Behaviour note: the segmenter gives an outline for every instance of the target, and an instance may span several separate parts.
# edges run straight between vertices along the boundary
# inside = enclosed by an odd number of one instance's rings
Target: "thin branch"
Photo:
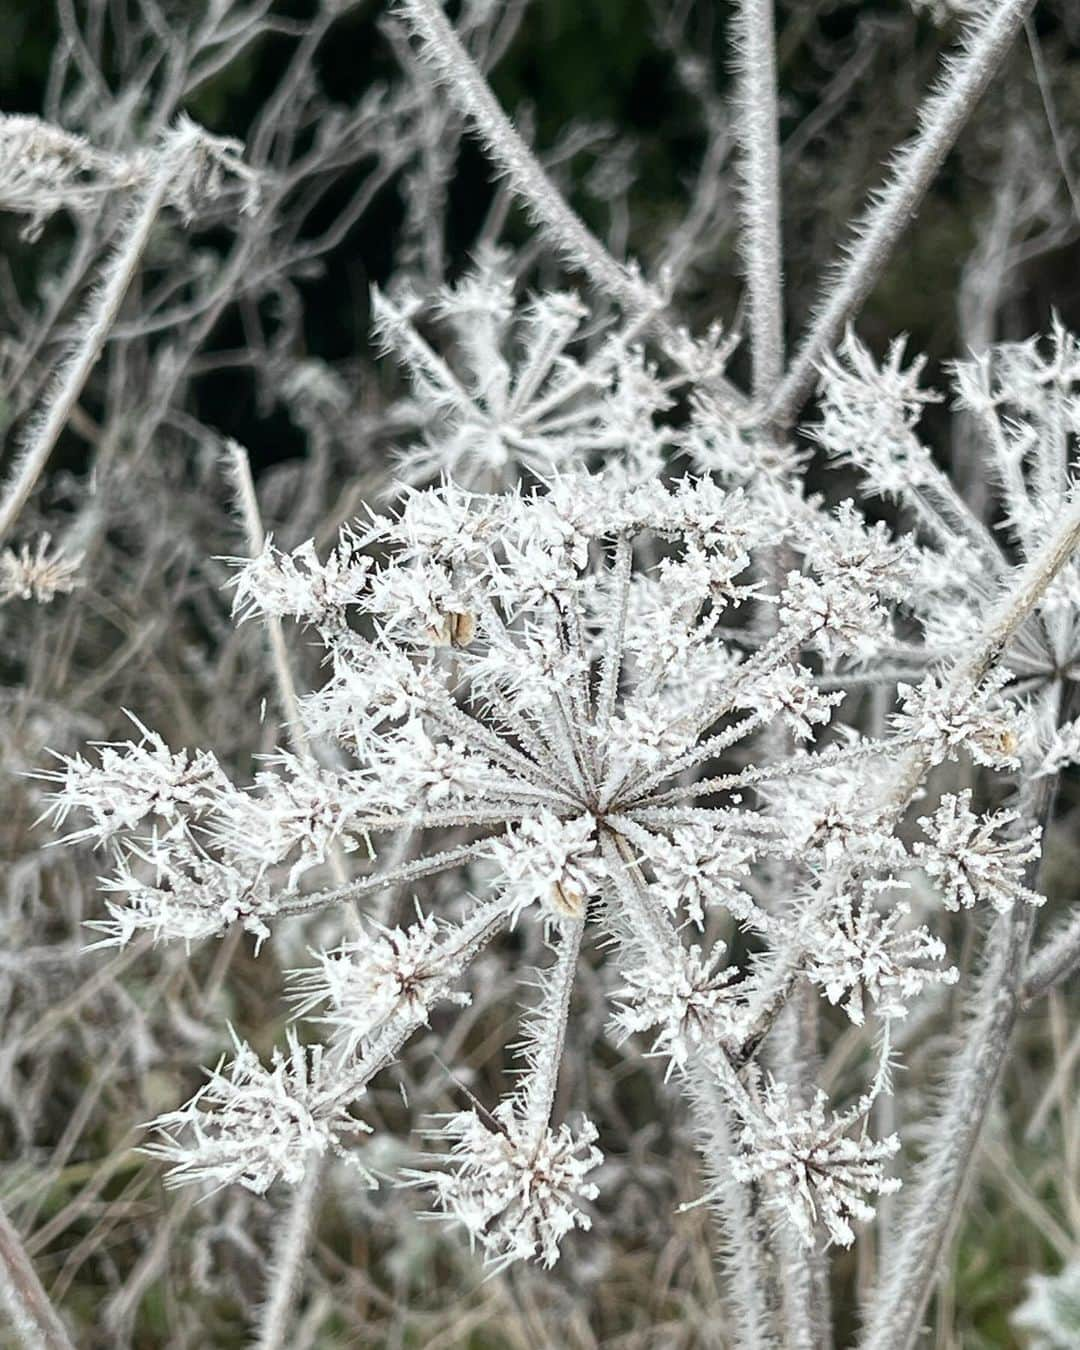
[[[171,185],[171,174],[159,170],[137,200],[128,216],[120,240],[81,319],[68,354],[59,367],[46,408],[31,420],[21,450],[10,472],[0,508],[0,540],[7,535],[30,496],[80,396],[89,373],[97,361],[149,240],[150,232],[164,204]]]
[[[281,1222],[276,1238],[266,1284],[271,1294],[261,1308],[256,1338],[252,1341],[253,1350],[281,1350],[289,1344],[288,1337],[291,1328],[293,1307],[301,1291],[303,1280],[303,1265],[310,1243],[322,1184],[328,1165],[327,1158],[319,1158],[307,1171],[292,1196],[288,1211]]]
[[[26,1350],[76,1350],[66,1330],[41,1283],[19,1236],[5,1214],[0,1209],[0,1305],[5,1309],[19,1341]]]
[[[265,622],[271,659],[280,706],[288,737],[297,756],[306,760],[311,758],[311,749],[300,716],[295,684],[292,675],[281,620],[273,615],[266,615]],[[262,553],[266,538],[253,480],[248,452],[238,442],[230,440],[226,446],[226,462],[232,477],[250,556],[255,559]]]
[[[585,920],[584,912],[580,917],[560,923],[560,941],[555,966],[542,973],[543,1004],[533,1015],[526,1047],[531,1070],[524,1106],[527,1120],[535,1139],[541,1140],[549,1125],[556,1091]]]
[[[942,75],[919,115],[920,131],[894,156],[890,178],[875,192],[848,248],[845,262],[827,279],[817,313],[785,376],[772,397],[763,420],[767,423],[790,424],[815,380],[819,361],[875,286],[905,228],[916,213],[936,173],[1009,50],[1035,0],[1002,0],[979,11],[986,16],[966,33],[960,53],[946,61]]]
[[[1022,998],[1025,1004],[1029,1004],[1072,976],[1080,965],[1080,914],[1064,925],[1051,937],[1044,942],[1032,956],[1029,962],[1022,991]]]
[[[1025,31],[1043,107],[1060,170],[1071,201],[1076,219],[1080,222],[1080,187],[1070,166],[1066,144],[1057,112],[1049,77],[1042,55],[1041,45],[1034,22],[1030,15],[1025,20]]]

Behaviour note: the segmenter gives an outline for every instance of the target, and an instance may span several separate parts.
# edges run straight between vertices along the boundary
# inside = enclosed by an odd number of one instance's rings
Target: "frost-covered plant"
[[[922,583],[913,599],[932,651],[947,652],[978,626],[980,609],[1006,566],[1037,551],[1070,483],[1080,429],[1076,414],[1080,359],[1076,338],[1056,320],[1049,338],[999,346],[952,366],[956,406],[976,420],[1004,521],[1000,540],[964,501],[917,434],[922,408],[943,396],[921,386],[922,359],[904,365],[904,342],[896,341],[880,366],[851,331],[824,367],[821,419],[812,434],[832,457],[859,470],[870,492],[898,501],[907,510],[924,546]],[[1039,602],[1032,617],[1017,634],[1004,662],[1014,675],[1013,693],[1037,696],[1043,703],[1059,700],[1080,656],[1075,602],[1080,564],[1071,558]]]
[[[457,985],[469,959],[504,926],[538,921],[558,953],[525,1031],[523,1084],[487,1125],[472,1111],[450,1117],[451,1170],[433,1180],[439,1205],[461,1220],[497,1262],[535,1253],[550,1265],[564,1232],[587,1223],[577,1199],[593,1196],[576,1150],[593,1139],[550,1124],[583,932],[594,921],[615,954],[619,1035],[643,1030],[695,1092],[715,1081],[739,1129],[735,1180],[764,1185],[770,1206],[812,1244],[818,1212],[831,1241],[853,1241],[849,1219],[870,1217],[869,1195],[896,1189],[879,1171],[896,1141],[856,1143],[877,1087],[849,1112],[827,1117],[822,1094],[804,1115],[783,1086],[762,1080],[752,1056],[797,980],[804,976],[860,1025],[872,1004],[886,1025],[929,983],[953,980],[941,941],[877,908],[906,866],[921,865],[948,905],[1039,900],[1021,881],[1033,844],[996,845],[993,834],[1012,817],[961,817],[945,802],[911,857],[895,830],[922,775],[962,751],[987,766],[1013,765],[1015,713],[989,673],[1002,633],[1019,625],[1060,559],[1037,557],[1040,582],[1005,594],[988,636],[968,659],[908,691],[891,732],[761,763],[745,753],[765,732],[787,723],[804,738],[829,724],[839,700],[811,696],[809,658],[832,672],[863,665],[892,640],[894,612],[913,575],[904,548],[859,525],[850,510],[781,525],[706,479],[625,489],[582,475],[556,478],[548,491],[483,496],[449,485],[407,493],[401,508],[349,530],[323,566],[308,543],[289,556],[268,545],[235,573],[235,608],[242,617],[291,615],[317,634],[326,652],[327,682],[299,705],[305,741],[334,742],[350,761],[334,771],[284,753],[245,791],[232,786],[210,755],[171,754],[158,740],[103,750],[99,768],[76,758],[62,774],[53,812],[90,811],[89,837],[120,838],[105,932],[122,945],[140,928],[186,941],[240,922],[263,940],[272,922],[463,867],[486,889],[454,924],[423,917],[410,931],[377,926],[370,942],[350,943],[295,976],[297,1010],[331,1029],[319,1079],[290,1097],[278,1072],[274,1097],[309,1143],[268,1151],[243,1103],[246,1066],[225,1093],[201,1095],[167,1121],[175,1176],[231,1175],[260,1190],[277,1172],[295,1180],[318,1143],[341,1133],[340,1115],[441,1000],[465,1001]],[[443,843],[353,882],[311,890],[300,883],[337,848],[403,833],[449,832]],[[724,963],[725,943],[687,947],[679,928],[705,929],[718,911],[743,928],[758,950],[744,970]],[[783,546],[791,568],[773,586],[748,580],[754,556]],[[763,889],[761,873],[783,862],[792,891],[786,900]],[[870,786],[881,765],[897,761],[905,771],[883,792]],[[164,826],[147,837],[137,827],[153,816]]]
[[[538,475],[584,468],[591,463],[621,467],[635,482],[653,478],[662,470],[664,446],[671,436],[656,421],[672,402],[668,390],[628,331],[617,329],[582,360],[569,352],[589,312],[573,293],[544,293],[519,306],[505,257],[483,254],[472,271],[426,306],[413,297],[373,294],[375,330],[384,348],[401,362],[413,387],[411,399],[398,407],[401,416],[422,428],[421,442],[401,453],[400,473],[407,482],[429,482],[446,474],[462,485],[489,488],[513,484],[523,471]],[[457,359],[451,363],[430,346],[417,327],[425,312],[452,336]]]
[[[1077,760],[1077,632],[1077,341],[1057,322],[1048,339],[980,348],[952,371],[968,475],[948,474],[919,429],[931,392],[899,339],[876,360],[853,323],[977,103],[995,78],[1032,3],[933,4],[936,16],[962,16],[958,46],[823,280],[800,334],[784,245],[804,233],[787,188],[860,71],[840,63],[820,107],[782,145],[773,5],[739,0],[729,16],[735,91],[726,109],[686,6],[654,6],[660,44],[707,128],[707,152],[682,222],[639,233],[629,215],[636,147],[607,128],[573,125],[547,150],[502,110],[488,82],[527,5],[398,0],[380,28],[403,73],[341,106],[325,91],[319,55],[354,4],[341,0],[300,19],[269,6],[67,6],[44,117],[0,118],[0,207],[73,241],[67,272],[25,306],[6,278],[0,397],[24,423],[0,503],[0,588],[5,655],[22,687],[6,701],[0,754],[25,771],[44,742],[63,750],[61,768],[20,779],[15,823],[42,810],[78,849],[43,865],[18,845],[4,911],[29,959],[0,964],[0,1005],[9,1010],[0,1099],[34,1158],[50,1084],[71,1077],[60,1041],[71,1026],[95,1073],[20,1221],[27,1233],[122,1060],[158,1133],[143,1152],[168,1164],[168,1183],[237,1188],[206,1206],[197,1284],[216,1241],[265,1272],[256,1336],[261,1350],[318,1340],[329,1303],[321,1287],[293,1327],[323,1183],[357,1228],[377,1213],[398,1291],[421,1245],[403,1214],[416,1186],[496,1271],[524,1262],[504,1289],[572,1300],[526,1267],[643,1237],[636,1192],[681,1150],[684,1096],[725,1252],[726,1336],[737,1346],[827,1350],[828,1248],[869,1240],[878,1286],[862,1289],[864,1350],[908,1350],[918,1336],[1015,1019],[1080,964],[1080,924],[1032,947],[1042,843],[1058,775]],[[391,182],[403,205],[391,276],[371,292],[375,345],[402,370],[408,396],[390,404],[363,355],[338,367],[309,349],[308,288]],[[205,423],[199,380],[235,369],[252,378],[259,414],[283,408],[308,453],[254,481],[240,446],[227,456],[245,535],[242,558],[220,509],[219,435]],[[236,141],[199,129],[184,113],[206,84],[268,39],[292,48],[274,93]],[[108,1244],[108,1338],[127,1344],[141,1297],[169,1259],[184,1202],[146,1222],[129,1280]],[[978,237],[996,284],[963,281],[989,334],[1023,226],[1060,217],[1057,184],[1043,184],[1003,228],[1007,193]],[[502,179],[466,264],[446,227],[450,180],[465,132],[477,134]],[[0,1218],[0,1288],[29,1344],[67,1342],[14,1229]],[[107,949],[84,981],[72,940],[59,961],[73,988],[56,1002],[54,933],[83,921]],[[183,1105],[173,1061],[213,1058],[212,1030],[236,1017],[232,1051]],[[403,1106],[437,1113],[430,1151],[407,1168],[392,1137]],[[746,287],[738,314],[713,300],[730,215]],[[628,1141],[618,1085],[625,1070],[666,1108]],[[247,1000],[270,1004],[276,953],[295,1022],[273,1048],[275,1016],[247,1017]],[[918,1095],[932,1046],[926,1027],[953,1033],[945,1090]],[[507,1007],[526,988],[512,1089],[498,1090]],[[1068,150],[1030,24],[1039,98],[1068,187]],[[539,248],[500,248],[511,198],[539,229]],[[814,442],[861,494],[837,506],[830,476],[805,477]],[[86,478],[47,470],[66,432],[89,447]],[[275,1182],[293,1186],[266,1261],[258,1247]],[[568,205],[576,178],[595,188],[596,233]],[[968,492],[977,447],[994,467],[995,493]],[[47,1219],[39,1250],[86,1209],[82,1199]],[[745,319],[748,387],[727,368]],[[83,896],[86,858],[101,875],[104,913]],[[224,564],[231,565],[236,633],[220,614]],[[891,525],[869,525],[861,496],[885,497]],[[239,347],[217,342],[226,314],[238,318]],[[359,1198],[391,1175],[411,1189]],[[798,420],[816,379],[820,398],[808,428]],[[584,1300],[602,1264],[580,1263]],[[126,743],[118,708],[143,717]],[[229,974],[258,957],[259,981]]]
[[[845,767],[861,782],[869,761],[917,742],[911,733],[822,753],[832,775],[826,787],[804,792],[790,782],[814,781],[818,757],[809,753],[776,767],[710,772],[773,722],[789,719],[800,732],[828,723],[838,699],[809,697],[801,657],[815,651],[832,664],[881,642],[890,633],[890,608],[906,583],[903,552],[843,514],[809,530],[784,531],[750,510],[744,497],[692,479],[615,492],[602,480],[564,476],[547,493],[482,497],[452,486],[409,493],[401,509],[348,534],[323,569],[307,545],[291,558],[268,547],[235,576],[239,614],[292,615],[315,630],[326,650],[330,678],[300,705],[306,737],[333,741],[352,756],[352,766],[331,771],[289,756],[259,774],[251,791],[234,789],[210,756],[171,755],[158,741],[128,747],[126,772],[109,746],[97,768],[72,760],[55,801],[58,819],[80,806],[98,823],[85,832],[103,840],[124,827],[105,930],[120,943],[145,926],[157,936],[195,937],[219,929],[239,919],[261,938],[271,921],[456,866],[492,869],[486,922],[516,923],[529,910],[565,944],[592,913],[639,983],[684,968],[687,991],[700,984],[699,958],[682,946],[677,929],[721,909],[780,950],[803,921],[782,906],[771,913],[752,897],[752,863],[797,855],[809,880],[844,860],[835,827],[821,823]],[[344,1057],[360,1063],[386,1026],[399,1033],[427,1020],[428,1001],[446,991],[438,963],[457,934],[435,941],[430,919],[411,934],[390,930],[371,947],[352,945],[297,985],[302,1009],[328,998]],[[298,884],[330,849],[400,831],[466,830],[473,837],[362,881],[312,893]],[[659,1035],[677,1063],[746,1041],[758,979],[749,973],[726,1005],[694,1005],[707,1033],[683,1042],[667,1017]],[[755,552],[783,543],[804,562],[773,589],[743,580]],[[783,780],[782,812],[741,801],[745,788],[762,792],[775,776]],[[887,828],[866,839],[867,864],[896,863]],[[658,564],[643,566],[650,540],[665,550]],[[544,1081],[558,1068],[540,1057],[535,1072]],[[144,837],[137,826],[152,816],[163,826]]]
[[[511,1100],[496,1106],[487,1124],[475,1111],[460,1112],[445,1121],[439,1136],[453,1141],[451,1152],[445,1156],[446,1169],[423,1179],[432,1185],[439,1208],[460,1222],[496,1269],[515,1260],[535,1258],[550,1267],[558,1258],[561,1239],[574,1227],[589,1229],[592,1220],[580,1206],[597,1197],[597,1187],[584,1179],[603,1157],[592,1144],[597,1132],[590,1121],[576,1137],[565,1122],[556,1131],[545,1126],[539,1134],[515,1113]]]
[[[771,1193],[769,1202],[793,1223],[804,1243],[813,1244],[817,1222],[823,1223],[831,1240],[847,1247],[855,1240],[851,1222],[872,1220],[875,1212],[865,1197],[874,1194],[889,1194],[900,1188],[899,1178],[884,1176],[883,1165],[899,1151],[899,1139],[894,1135],[876,1141],[846,1133],[865,1119],[867,1104],[859,1103],[852,1113],[828,1118],[825,1093],[817,1093],[809,1112],[795,1110],[786,1084],[767,1083],[762,1105],[763,1125],[745,1129],[739,1140],[740,1150],[732,1159],[732,1172],[737,1181],[764,1183]]]
[[[335,1076],[327,1072],[320,1048],[309,1051],[290,1033],[287,1055],[275,1049],[272,1067],[268,1072],[248,1045],[237,1041],[227,1077],[220,1063],[198,1094],[181,1110],[165,1113],[154,1122],[164,1140],[147,1148],[173,1165],[166,1174],[166,1185],[208,1181],[219,1187],[238,1182],[260,1194],[279,1176],[296,1184],[310,1163],[309,1155],[340,1149],[339,1135],[352,1135],[368,1128],[350,1115],[338,1096]],[[186,1140],[191,1134],[199,1141],[194,1151]]]

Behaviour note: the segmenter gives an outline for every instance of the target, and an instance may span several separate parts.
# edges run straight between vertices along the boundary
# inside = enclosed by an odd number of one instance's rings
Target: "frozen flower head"
[[[837,868],[849,865],[888,871],[902,864],[905,852],[876,808],[870,770],[859,763],[858,741],[850,748],[854,762],[834,771],[826,762],[817,773],[765,785],[763,790],[772,802],[775,813],[785,822],[784,834],[789,850],[811,876],[826,878]]]
[[[668,1057],[668,1076],[675,1069],[685,1069],[691,1055],[714,1043],[719,1030],[724,1032],[732,1045],[739,1043],[741,1005],[732,983],[739,981],[739,969],[728,963],[725,944],[717,943],[708,958],[703,957],[700,947],[691,947],[673,970],[670,962],[646,963],[624,972],[625,985],[616,995],[617,1011],[611,1022],[618,1038],[624,1039],[634,1033],[652,1033],[652,1053]]]
[[[163,1114],[150,1124],[163,1136],[144,1150],[171,1163],[165,1183],[175,1186],[191,1182],[208,1182],[216,1189],[236,1182],[261,1195],[277,1177],[295,1183],[302,1178],[313,1157],[340,1150],[339,1136],[358,1134],[368,1128],[344,1110],[319,1048],[308,1050],[290,1032],[287,1054],[275,1049],[270,1068],[264,1067],[251,1047],[234,1037],[234,1057],[225,1073],[221,1064],[210,1074],[208,1083],[181,1109]]]
[[[765,918],[746,890],[742,879],[750,876],[750,862],[755,856],[754,844],[707,824],[679,826],[671,831],[670,847],[654,860],[657,896],[673,914],[683,916],[699,928],[703,928],[707,912],[714,907],[720,906],[741,922],[763,926]]]
[[[534,1259],[549,1267],[558,1260],[560,1242],[574,1228],[588,1230],[592,1223],[585,1206],[598,1195],[596,1184],[586,1179],[603,1158],[594,1145],[598,1131],[587,1119],[575,1134],[568,1125],[537,1131],[534,1124],[516,1110],[514,1102],[506,1099],[485,1120],[473,1109],[448,1117],[440,1135],[453,1141],[442,1171],[416,1175],[416,1180],[431,1187],[439,1210],[464,1226],[471,1240],[496,1269],[521,1259]]]
[[[64,760],[64,769],[44,773],[42,777],[59,785],[52,795],[49,815],[56,824],[63,824],[73,810],[89,818],[91,823],[65,837],[70,842],[87,839],[102,844],[122,832],[130,833],[147,820],[168,825],[183,817],[197,816],[217,800],[227,781],[214,756],[205,752],[171,751],[161,738],[135,721],[142,736],[138,742],[100,744],[96,749],[97,764],[78,755]]]
[[[106,934],[96,945],[126,945],[137,933],[147,932],[154,938],[192,942],[222,934],[233,924],[238,924],[261,942],[270,934],[262,916],[271,906],[272,889],[259,866],[216,857],[201,849],[181,823],[161,835],[155,834],[144,842],[127,841],[118,851],[114,872],[102,880],[108,918],[87,921],[88,927]]]
[[[243,619],[258,615],[326,625],[343,619],[346,608],[358,602],[365,587],[370,560],[360,553],[350,533],[345,530],[339,546],[324,564],[319,561],[312,541],[306,542],[287,555],[277,551],[269,536],[256,559],[230,559],[239,570],[234,579],[234,613]]]
[[[62,551],[50,551],[51,536],[43,533],[32,547],[25,543],[18,551],[7,547],[0,555],[0,604],[12,598],[32,599],[41,605],[49,603],[59,594],[70,593],[80,585],[79,573],[82,557],[66,557]]]
[[[546,808],[535,818],[525,820],[518,829],[511,829],[504,838],[492,842],[491,855],[504,879],[503,885],[516,911],[538,902],[556,918],[580,918],[584,913],[589,898],[599,891],[603,873],[598,857],[596,822],[590,815],[567,821],[559,820]]]
[[[941,401],[938,393],[921,387],[920,380],[926,357],[916,357],[909,366],[904,365],[906,339],[894,340],[880,366],[849,328],[836,354],[825,357],[822,367],[821,392],[821,422],[812,429],[813,435],[839,462],[856,465],[864,474],[872,491],[889,497],[901,494],[907,486],[922,483],[930,469],[930,453],[917,438],[916,429],[925,404]]]
[[[1044,899],[1025,885],[1026,873],[1041,854],[1039,827],[1034,827],[1015,833],[1015,826],[1020,818],[1016,812],[1001,811],[981,817],[971,811],[971,790],[958,794],[945,794],[933,815],[918,820],[928,839],[916,843],[914,851],[919,863],[940,892],[947,909],[971,908],[979,903],[989,904],[1000,913],[1009,911],[1017,901],[1041,905]]]
[[[875,1211],[866,1196],[894,1193],[900,1186],[900,1180],[885,1176],[885,1165],[899,1150],[899,1139],[895,1135],[876,1141],[865,1136],[859,1128],[865,1118],[864,1102],[843,1115],[828,1112],[826,1094],[818,1092],[809,1110],[798,1109],[786,1084],[771,1082],[765,1088],[760,1115],[744,1127],[739,1140],[739,1151],[732,1159],[732,1171],[738,1180],[763,1184],[769,1209],[790,1224],[806,1246],[814,1245],[816,1226],[823,1225],[830,1242],[849,1247],[856,1237],[851,1223],[870,1221]]]
[[[445,952],[440,942],[440,926],[431,915],[421,916],[408,930],[374,925],[373,936],[362,941],[346,943],[328,952],[314,952],[315,965],[290,972],[295,1014],[329,1026],[335,1039],[350,1055],[395,1017],[427,1025],[430,1007],[439,996],[465,1006],[469,1001],[468,993],[446,990]]]
[[[834,912],[817,921],[816,941],[812,941],[807,977],[823,990],[830,1003],[841,1005],[855,1025],[863,1025],[870,1003],[881,1019],[905,1017],[911,1004],[929,984],[954,984],[959,976],[955,968],[942,966],[946,953],[945,945],[926,928],[907,925],[908,906],[896,902],[886,914],[874,907],[872,887],[859,905],[841,902]]]
[[[899,684],[900,710],[891,718],[896,729],[914,739],[935,764],[956,758],[962,749],[978,763],[994,768],[1017,767],[1021,741],[1019,720],[1014,706],[1003,702],[998,695],[1009,677],[1008,671],[1000,671],[977,686],[963,686],[937,675],[929,675],[918,687]]]
[[[152,180],[166,180],[166,199],[188,220],[202,208],[239,184],[242,210],[253,210],[259,197],[256,176],[242,161],[242,143],[210,135],[183,114],[162,134],[153,150],[124,157],[99,151],[84,138],[30,115],[0,115],[0,208],[29,216],[28,235],[33,239],[50,215],[62,209],[83,213],[111,192],[144,186]]]
[[[826,724],[839,699],[815,694],[809,671],[793,659],[802,648],[826,646],[834,659],[886,632],[896,563],[892,547],[868,531],[853,549],[854,522],[837,518],[811,547],[801,528],[790,541],[807,563],[784,581],[778,634],[760,654],[754,652],[759,623],[775,616],[777,596],[745,582],[755,547],[777,543],[779,533],[737,493],[725,493],[708,480],[615,493],[593,478],[558,478],[547,495],[474,496],[452,486],[409,493],[399,514],[380,518],[321,564],[308,545],[288,556],[269,548],[237,574],[240,612],[297,616],[317,632],[327,649],[332,677],[304,707],[310,734],[334,737],[359,760],[350,777],[319,783],[342,806],[334,825],[344,839],[378,834],[401,824],[477,826],[476,856],[496,863],[496,886],[515,915],[536,904],[547,917],[578,919],[611,882],[606,854],[616,845],[642,864],[664,907],[701,925],[707,908],[720,906],[745,921],[756,911],[743,883],[762,845],[753,811],[697,806],[672,778],[711,763],[779,718],[805,731]],[[273,772],[260,776],[260,794],[275,821],[287,812]],[[659,568],[644,564],[650,536],[664,552]],[[724,787],[737,794],[737,774]]]
[[[699,392],[692,398],[692,415],[687,427],[677,435],[677,445],[696,472],[713,474],[732,487],[742,487],[774,513],[784,517],[797,507],[791,487],[808,456],[790,443],[761,437],[752,409],[740,410],[727,401],[721,401]]]
[[[408,296],[395,299],[376,290],[373,299],[376,333],[407,372],[414,395],[398,412],[417,423],[422,439],[400,455],[401,473],[406,482],[425,482],[446,475],[465,485],[490,488],[514,483],[523,471],[544,478],[553,471],[584,467],[601,454],[622,461],[632,477],[645,478],[659,472],[666,435],[654,420],[671,402],[665,387],[630,339],[615,333],[600,341],[588,357],[570,351],[582,345],[582,329],[589,312],[574,294],[549,292],[519,303],[502,253],[482,251],[472,271],[428,305]],[[430,344],[420,329],[430,327],[434,335]]]
[[[996,345],[952,366],[954,404],[967,421],[986,460],[985,478],[995,497],[990,512],[1005,521],[1001,531],[991,531],[960,495],[919,433],[922,408],[943,396],[922,386],[923,357],[905,365],[903,343],[894,343],[880,363],[850,331],[836,356],[823,362],[820,392],[822,416],[811,432],[832,458],[859,470],[868,489],[898,501],[909,518],[919,546],[920,582],[911,589],[910,602],[924,629],[930,658],[954,655],[977,630],[1001,580],[1018,558],[1023,563],[1038,555],[1074,486],[1080,433],[1080,342],[1055,319],[1049,337]],[[1055,689],[1080,675],[1080,566],[1074,554],[1062,567],[1004,653],[1003,664],[1012,673],[1008,692],[1056,699]]]
[[[249,213],[257,208],[260,193],[257,175],[242,162],[243,145],[239,140],[212,136],[182,113],[173,125],[162,134],[156,154],[155,172],[168,175],[169,182],[167,198],[186,221],[190,221],[203,209],[229,192],[239,192],[241,211]]]
[[[910,583],[909,556],[879,529],[865,529],[850,506],[776,519],[746,494],[704,479],[623,488],[584,474],[562,474],[545,491],[478,494],[452,484],[407,492],[399,508],[349,530],[324,562],[311,544],[285,555],[271,545],[235,573],[239,614],[296,619],[325,653],[326,683],[300,704],[301,732],[336,756],[335,768],[284,751],[268,758],[246,790],[154,741],[128,748],[97,771],[71,760],[64,808],[88,807],[92,837],[118,837],[122,862],[109,887],[109,939],[122,942],[141,929],[195,941],[239,922],[261,939],[276,920],[444,876],[467,901],[454,923],[431,914],[405,929],[382,920],[291,976],[296,1010],[327,1038],[339,1102],[354,1100],[439,1004],[464,1004],[468,964],[504,928],[534,924],[554,959],[541,973],[523,1034],[519,1089],[487,1118],[470,1110],[452,1118],[453,1150],[432,1178],[440,1209],[461,1219],[492,1260],[554,1259],[562,1234],[583,1221],[594,1133],[576,1136],[552,1118],[560,1064],[574,1020],[576,974],[589,961],[614,1001],[617,1037],[639,1036],[698,1090],[703,1073],[725,1092],[745,1145],[736,1166],[748,1180],[772,1172],[800,1232],[820,1212],[837,1241],[868,1208],[859,1195],[888,1185],[875,1169],[893,1146],[854,1139],[820,1106],[792,1115],[778,1090],[769,1090],[765,1128],[739,1077],[771,1023],[774,992],[790,969],[855,1020],[898,1017],[929,981],[945,979],[936,940],[870,908],[907,856],[883,808],[870,808],[874,776],[903,752],[934,759],[1001,734],[999,712],[944,679],[908,696],[894,732],[878,740],[847,735],[777,760],[759,752],[781,730],[807,742],[830,731],[840,701],[818,673],[851,671],[893,644],[893,611]],[[226,1094],[206,1106],[222,1113],[221,1146],[242,1114]],[[302,1127],[316,1145],[326,1117],[321,1096]],[[762,883],[782,867],[788,882],[782,902]],[[761,565],[784,548],[784,574]],[[327,873],[347,857],[351,880]],[[716,934],[746,931],[726,947]],[[752,960],[730,959],[749,942]]]

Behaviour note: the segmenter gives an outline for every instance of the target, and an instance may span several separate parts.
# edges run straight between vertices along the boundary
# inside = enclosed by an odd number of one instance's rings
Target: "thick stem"
[[[615,559],[611,570],[614,583],[614,592],[606,642],[601,669],[600,684],[597,700],[596,725],[601,735],[606,731],[614,714],[617,699],[630,589],[633,554],[631,540],[623,534],[617,541]]]
[[[679,365],[692,358],[692,341],[665,318],[666,298],[635,271],[616,260],[568,206],[529,147],[525,144],[495,97],[483,75],[462,44],[437,0],[400,0],[399,11],[422,44],[422,53],[461,112],[469,119],[494,162],[525,205],[529,214],[562,255],[583,270],[597,288],[615,299],[632,316],[645,316],[648,326]],[[715,392],[735,404],[744,404],[743,396],[721,376],[710,380]]]
[[[737,91],[738,112],[734,125],[740,148],[742,227],[740,243],[747,274],[754,396],[769,394],[782,377],[784,360],[780,165],[773,0],[740,0],[735,28],[738,76]]]
[[[781,1272],[779,1284],[780,1312],[785,1350],[826,1350],[830,1345],[829,1251],[821,1243],[810,1248],[785,1224],[775,1231],[773,1239]],[[803,980],[785,1008],[771,1042],[771,1066],[774,1076],[792,1087],[801,1110],[810,1108],[821,1063],[818,1048],[818,992]],[[779,879],[790,882],[789,874],[781,870]]]
[[[594,283],[634,313],[662,308],[662,298],[637,276],[615,260],[569,208],[529,148],[525,145],[458,37],[437,0],[402,0],[399,10],[422,44],[422,52],[461,111],[470,119],[499,169],[505,174],[512,188],[523,198],[531,215],[563,252],[586,271]]]
[[[917,1341],[924,1313],[940,1271],[942,1254],[959,1210],[959,1198],[967,1178],[1018,1011],[1018,985],[1031,930],[1031,913],[1014,911],[999,918],[991,935],[992,955],[974,1006],[963,1050],[952,1071],[943,1094],[946,1106],[926,1132],[933,1146],[910,1183],[907,1203],[898,1212],[896,1233],[890,1245],[888,1266],[868,1315],[859,1350],[909,1350]]]
[[[711,1181],[710,1206],[720,1229],[724,1270],[727,1275],[726,1303],[738,1350],[778,1350],[782,1343],[777,1330],[779,1294],[777,1276],[760,1197],[731,1179],[728,1168],[733,1132],[731,1113],[721,1089],[705,1064],[691,1063],[687,1089],[691,1103],[699,1150]]]

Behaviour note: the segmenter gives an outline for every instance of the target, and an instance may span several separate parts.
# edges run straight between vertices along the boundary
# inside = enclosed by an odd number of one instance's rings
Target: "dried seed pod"
[[[442,616],[438,625],[429,626],[426,631],[432,645],[440,647],[447,646],[458,648],[465,648],[472,642],[476,632],[476,619],[473,614],[466,612],[452,612]]]
[[[551,907],[561,916],[575,919],[580,918],[584,911],[585,903],[585,895],[575,887],[567,883],[557,881],[552,886],[549,899]]]

